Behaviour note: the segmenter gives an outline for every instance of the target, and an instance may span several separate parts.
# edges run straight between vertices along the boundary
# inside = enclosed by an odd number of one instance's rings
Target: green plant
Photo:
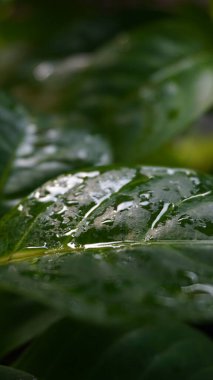
[[[190,169],[173,168],[176,164],[170,143],[213,106],[213,77],[212,22],[205,13],[196,12],[172,14],[145,11],[143,27],[137,10],[129,20],[127,13],[116,13],[102,24],[94,11],[81,17],[70,26],[69,17],[52,14],[56,26],[48,36],[42,35],[44,26],[41,21],[41,32],[35,32],[40,11],[46,11],[42,4],[24,23],[19,35],[25,38],[24,57],[16,56],[18,23],[15,17],[14,29],[8,39],[8,24],[11,20],[11,13],[4,13],[0,22],[3,30],[1,46],[3,56],[9,51],[14,53],[17,59],[9,66],[0,64],[0,70],[6,74],[2,79],[2,92],[0,98],[0,302],[2,309],[0,316],[0,380],[31,379],[51,380],[60,379],[167,379],[207,380],[213,377],[212,355],[213,285],[213,176]],[[26,31],[30,22],[32,26],[28,37]],[[166,161],[170,167],[158,166]],[[57,24],[57,16],[64,22]],[[98,32],[92,34],[91,25]],[[28,107],[19,105],[27,102]]]

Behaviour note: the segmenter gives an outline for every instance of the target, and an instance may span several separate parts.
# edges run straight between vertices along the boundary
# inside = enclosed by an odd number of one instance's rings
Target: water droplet
[[[68,247],[72,249],[76,249],[76,244],[72,242],[71,242],[67,244]]]
[[[148,201],[145,201],[138,203],[142,206],[147,206],[151,203]]]
[[[207,294],[213,297],[213,285],[207,284],[196,283],[196,284],[191,285],[183,287],[182,286],[182,290],[186,293],[197,294]]]
[[[34,72],[34,76],[38,81],[42,81],[47,79],[54,71],[54,65],[52,63],[44,62],[35,67]]]
[[[117,207],[117,211],[120,212],[131,208],[134,204],[134,202],[132,201],[128,201],[120,203]]]
[[[107,219],[101,222],[101,223],[106,225],[111,226],[113,225],[114,221],[113,219]]]
[[[200,181],[198,177],[190,177],[190,179],[194,185],[198,186],[200,183]]]
[[[178,219],[178,224],[179,224],[183,227],[184,227],[188,224],[189,225],[193,223],[193,219],[188,215],[183,215],[179,218]]]
[[[198,281],[198,275],[194,272],[190,271],[186,271],[185,273],[188,278],[194,283]]]
[[[24,208],[22,204],[21,203],[18,207],[18,211],[22,212]]]
[[[162,209],[155,219],[152,224],[151,229],[154,229],[155,227],[159,222],[162,217],[167,211],[170,205],[170,203],[165,203]]]
[[[170,168],[166,170],[168,175],[174,175],[176,171],[177,170],[173,169]]]

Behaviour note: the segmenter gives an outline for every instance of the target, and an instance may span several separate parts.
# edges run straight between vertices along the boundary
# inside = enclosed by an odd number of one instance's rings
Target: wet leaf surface
[[[102,323],[137,323],[153,313],[167,310],[176,317],[191,321],[210,320],[213,314],[212,303],[213,274],[212,269],[212,225],[213,221],[212,202],[212,177],[183,169],[140,167],[136,168],[115,168],[80,172],[61,176],[55,180],[48,182],[29,196],[3,218],[0,223],[1,243],[1,257],[0,284],[13,291],[28,295],[72,316],[98,321]]]
[[[213,232],[213,197],[212,193],[213,179],[211,175],[198,174],[193,171],[181,169],[157,168],[152,167],[122,168],[115,167],[84,171],[60,176],[54,180],[48,182],[36,190],[9,213],[5,217],[0,223],[0,232],[3,239],[0,246],[1,255],[15,254],[24,249],[38,248],[53,249],[72,249],[84,247],[101,247],[125,242],[134,243],[147,242],[155,240],[212,240]]]

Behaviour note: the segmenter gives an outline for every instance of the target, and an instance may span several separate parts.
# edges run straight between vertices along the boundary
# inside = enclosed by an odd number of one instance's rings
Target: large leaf
[[[4,366],[0,366],[0,378],[3,380],[35,380],[37,379],[33,376],[24,372],[11,368]]]
[[[182,325],[171,324],[171,321],[166,324],[158,324],[150,327],[149,325],[143,329],[137,330],[126,335],[111,348],[103,358],[98,370],[92,379],[125,379],[136,378],[146,380],[152,380],[156,378],[161,380],[170,378],[179,380],[181,378],[185,380],[197,375],[197,371],[203,371],[208,369],[209,375],[213,375],[212,361],[213,347],[212,342],[198,333],[189,328]],[[200,375],[197,379],[208,379]]]
[[[0,357],[3,357],[12,351],[26,344],[34,337],[43,331],[61,317],[58,313],[48,308],[44,304],[43,306],[30,298],[27,298],[7,291],[7,286],[1,287],[0,294],[0,302],[2,310],[0,317]]]
[[[91,133],[89,124],[82,118],[76,115],[66,121],[55,117],[50,118],[46,117],[35,119],[27,114],[28,113],[5,96],[1,95],[0,102],[0,197],[4,204],[14,201],[21,196],[28,194],[29,191],[35,188],[46,180],[56,175],[67,171],[74,168],[78,168],[93,165],[103,165],[111,161],[111,157],[110,150],[106,142],[98,135]]]
[[[137,323],[147,315],[152,315],[155,309],[167,310],[186,320],[207,320],[213,317],[212,300],[212,252],[213,220],[212,177],[181,169],[139,167],[137,168],[119,168],[80,172],[62,176],[55,180],[48,182],[24,200],[1,220],[0,225],[1,242],[0,247],[1,256],[0,263],[5,264],[0,271],[0,285],[14,291],[33,297],[70,315],[106,323],[131,322]]]
[[[97,365],[99,359],[114,342],[120,334],[119,328],[117,330],[101,327],[97,325],[88,324],[84,324],[68,319],[64,319],[50,328],[33,342],[29,349],[17,360],[16,367],[21,369],[26,368],[37,375],[38,377],[46,380],[51,379],[62,379],[71,378],[77,380],[90,379],[90,374]]]
[[[147,167],[140,167],[136,168],[118,168],[93,170],[60,176],[56,179],[48,182],[25,199],[0,222],[0,232],[3,239],[0,246],[1,255],[6,255],[18,252],[29,247],[40,247],[61,249],[74,248],[80,246],[104,245],[109,242],[138,242],[154,240],[212,240],[213,234],[213,197],[212,193],[213,177],[182,169],[174,169]]]
[[[122,249],[121,245],[112,249],[94,249],[86,251],[82,249],[72,253],[67,249],[61,254],[60,249],[54,254],[46,250],[33,252],[29,251],[27,256],[22,255],[22,262],[13,262],[13,258],[8,264],[0,267],[0,288],[9,290],[35,300],[52,307],[59,312],[65,315],[102,324],[139,325],[148,319],[152,319],[156,314],[161,315],[167,313],[171,317],[190,321],[196,323],[211,322],[213,315],[212,293],[213,283],[213,267],[212,244],[197,244],[189,243],[182,246],[177,244],[159,245],[152,244],[132,249]],[[42,253],[45,257],[39,258]],[[11,258],[7,256],[7,261]]]
[[[69,377],[76,380],[113,379],[164,379],[168,378],[181,379],[191,379],[194,375],[201,380],[207,380],[213,373],[212,363],[213,345],[211,341],[200,333],[186,326],[168,321],[147,324],[142,328],[130,332],[112,336],[112,331],[102,329],[92,326],[73,324],[69,321],[63,321],[51,328],[38,339],[34,343],[18,361],[16,366],[32,372],[46,380],[64,379]],[[201,375],[206,373],[210,374],[208,378]],[[82,356],[85,360],[82,366]],[[197,375],[200,370],[200,376]]]
[[[35,73],[36,78],[41,82],[42,87],[35,104],[46,107],[44,99],[53,99],[52,108],[79,110],[90,117],[92,121],[96,121],[98,129],[102,129],[112,140],[116,157],[119,161],[136,161],[149,155],[151,151],[157,148],[186,127],[212,105],[213,93],[213,62],[212,39],[212,27],[207,18],[205,26],[202,21],[194,23],[190,20],[181,19],[160,22],[117,37],[115,41],[97,53],[88,61],[87,57],[75,57],[56,66],[49,64],[44,70],[49,68],[48,75],[40,76]],[[86,67],[85,70],[78,72],[79,68]],[[52,107],[50,101],[45,109]],[[55,92],[55,97],[51,96]],[[128,155],[124,153],[128,151]]]

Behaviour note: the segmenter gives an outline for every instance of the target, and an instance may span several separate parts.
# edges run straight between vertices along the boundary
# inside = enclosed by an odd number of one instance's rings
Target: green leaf
[[[30,347],[21,356],[15,364],[16,367],[30,371],[34,373],[40,378],[47,380],[72,378],[76,380],[89,379],[91,373],[97,365],[99,359],[107,349],[116,339],[119,335],[119,329],[117,330],[104,328],[97,325],[84,324],[68,319],[64,319],[50,328],[34,341]]]
[[[159,240],[212,240],[213,234],[213,221],[212,217],[213,199],[212,191],[213,177],[208,175],[198,174],[191,170],[148,167],[126,168],[118,168],[90,170],[61,176],[54,180],[48,182],[34,192],[9,213],[0,223],[0,232],[3,238],[0,245],[0,251],[2,255],[21,253],[23,249],[39,248],[60,249],[74,249],[80,247],[111,244],[111,242],[128,242],[139,243],[144,241]]]
[[[0,294],[0,302],[3,311],[0,315],[0,334],[1,338],[0,347],[0,357],[3,357],[10,352],[27,343],[34,337],[39,334],[61,317],[61,315],[49,308],[36,302],[32,299],[7,291],[7,286],[1,287]]]
[[[81,172],[61,176],[55,180],[48,182],[29,196],[3,218],[0,223],[0,233],[2,237],[0,244],[1,259],[0,285],[18,293],[32,297],[68,315],[106,323],[137,323],[158,310],[162,311],[166,310],[180,318],[194,321],[211,319],[213,315],[212,302],[213,273],[212,268],[212,249],[213,221],[212,176],[198,174],[190,170],[146,167],[135,168],[115,168]]]
[[[213,93],[213,72],[212,27],[208,19],[203,24],[203,19],[199,22],[181,18],[168,20],[146,26],[130,33],[126,33],[117,38],[113,42],[93,55],[93,59],[84,57],[83,61],[78,61],[78,57],[54,67],[46,79],[42,77],[38,78],[41,84],[41,94],[43,89],[43,98],[51,99],[53,93],[57,95],[53,98],[52,107],[61,109],[78,110],[91,118],[92,122],[96,122],[98,131],[100,127],[111,139],[116,159],[120,162],[137,162],[145,157],[185,128],[207,110],[212,105]],[[79,65],[87,69],[79,71]],[[37,102],[41,95],[38,91]],[[46,108],[51,109],[50,102]],[[41,107],[46,104],[40,102]],[[77,65],[78,71],[74,70]]]
[[[1,95],[0,100],[0,123],[1,127],[0,140],[0,197],[5,207],[11,203],[17,203],[17,199],[27,194],[48,179],[56,175],[70,170],[92,165],[103,165],[111,161],[111,155],[110,150],[106,142],[99,135],[91,133],[89,124],[82,118],[76,115],[66,121],[61,118],[53,117],[41,117],[36,119],[28,115],[26,111],[12,102],[9,98]]]
[[[192,376],[197,376],[197,372],[212,374],[211,365],[212,365],[213,345],[209,339],[199,332],[182,324],[169,321],[148,323],[142,328],[125,333],[121,332],[112,338],[112,330],[106,330],[91,326],[82,326],[67,320],[52,327],[38,339],[34,343],[18,361],[16,367],[33,372],[38,376],[42,376],[47,380],[52,380],[68,377],[81,380],[112,379],[152,379],[156,377],[160,379],[172,378],[177,379],[188,379]],[[82,366],[82,356],[85,360]]]
[[[148,319],[152,319],[155,315],[168,314],[171,318],[186,320],[194,323],[211,322],[213,315],[212,297],[213,279],[213,272],[212,243],[206,244],[187,243],[182,245],[174,244],[152,244],[136,248],[122,249],[122,245],[112,249],[101,249],[81,250],[71,253],[68,249],[62,253],[57,249],[55,254],[44,250],[39,252],[28,252],[28,256],[22,256],[22,262],[16,262],[7,258],[8,264],[0,266],[0,288],[9,290],[54,308],[59,313],[80,319],[108,325],[126,326],[139,325]],[[39,258],[42,253],[43,257]]]
[[[145,380],[157,378],[161,380],[170,378],[175,379],[189,379],[192,374],[196,375],[197,371],[201,370],[206,371],[206,367],[210,367],[212,364],[213,347],[212,342],[201,334],[183,325],[177,325],[174,323],[169,322],[166,324],[161,324],[150,326],[131,332],[115,343],[103,358],[99,369],[96,374],[92,379],[125,379],[136,378]],[[209,373],[213,374],[212,369]]]
[[[11,368],[5,366],[1,366],[0,364],[0,378],[3,380],[35,380],[37,379],[33,376],[24,372]]]

